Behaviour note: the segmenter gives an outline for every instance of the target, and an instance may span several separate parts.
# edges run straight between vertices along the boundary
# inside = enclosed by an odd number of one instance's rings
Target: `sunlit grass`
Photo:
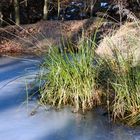
[[[139,122],[140,108],[140,71],[139,66],[133,67],[133,59],[132,55],[128,56],[127,59],[124,59],[123,56],[119,55],[117,55],[117,59],[113,62],[113,64],[111,68],[111,72],[113,73],[114,80],[111,81],[111,84],[114,91],[115,97],[113,103],[113,107],[112,114],[115,121],[118,118],[125,121],[129,124],[132,125],[138,122]]]
[[[40,92],[41,96],[40,101],[43,105],[50,104],[55,107],[60,108],[67,105],[74,107],[75,111],[83,110],[81,111],[92,109],[95,105],[104,104],[106,99],[106,106],[111,115],[113,121],[119,120],[124,122],[130,125],[136,124],[140,122],[140,67],[138,64],[136,65],[133,52],[129,48],[127,54],[124,55],[119,49],[111,47],[113,55],[113,57],[101,57],[95,53],[95,45],[93,41],[86,39],[80,43],[79,47],[78,52],[71,51],[67,52],[61,50],[54,46],[47,55],[44,64],[43,62],[43,67],[46,72],[47,69],[48,73],[43,74],[41,79],[45,82],[44,86],[41,88]]]
[[[100,49],[97,53],[101,54],[100,55],[102,62],[100,66],[100,79],[99,77],[100,86],[107,90],[111,101],[109,105],[110,111],[111,113],[112,111],[112,118],[114,121],[119,120],[126,123],[130,125],[134,125],[140,123],[140,66],[139,59],[140,61],[139,52],[139,46],[140,42],[139,37],[140,34],[139,21],[131,23],[122,26],[117,32],[115,35],[106,37],[102,43],[100,47],[102,47],[102,52],[104,51],[104,53],[99,53],[100,51]]]
[[[95,56],[94,53],[94,48],[91,47],[91,45],[90,41],[85,41],[81,43],[78,53],[74,53],[73,51],[68,52],[70,53],[63,52],[59,52],[58,48],[54,49],[53,48],[47,56],[42,68],[46,68],[49,72],[46,74],[42,76],[42,80],[45,80],[45,84],[42,89],[40,93],[41,95],[41,99],[40,99],[42,104],[50,104],[59,108],[65,105],[69,105],[73,106],[75,111],[91,109],[96,104],[100,103],[100,94],[97,92],[96,87],[96,83],[95,78],[97,71],[97,67],[93,65],[93,61]]]
[[[112,52],[112,56],[106,56],[99,61],[101,61],[100,70],[99,83],[102,88],[106,89],[108,89],[104,91],[109,94],[111,100],[109,105],[110,111],[111,113],[112,111],[112,120],[117,121],[115,120],[119,120],[126,123],[130,125],[134,125],[140,123],[140,66],[138,60],[135,55],[135,50],[129,48],[128,47],[127,52],[124,53],[120,47],[124,47],[122,42],[118,43],[123,46],[116,46],[116,44],[113,44],[113,39],[112,42],[110,37],[110,43],[108,43],[108,46]],[[137,36],[133,36],[130,41],[126,36],[125,41],[126,45],[128,45],[134,48],[138,49],[138,44],[139,40],[138,40]]]

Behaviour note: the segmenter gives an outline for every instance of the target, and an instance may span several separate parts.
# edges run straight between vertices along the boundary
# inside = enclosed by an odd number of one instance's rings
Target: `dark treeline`
[[[61,19],[68,20],[81,19],[88,18],[91,16],[96,16],[96,12],[99,11],[106,11],[109,5],[113,3],[120,1],[118,0],[70,0],[1,0],[0,3],[0,16],[1,20],[0,25],[5,25],[17,23],[15,24],[23,24],[34,23],[42,19],[46,19],[51,20],[49,19],[58,20],[63,20]],[[132,11],[136,11],[138,14],[140,11],[140,7],[139,0],[123,0],[123,4],[128,6]]]
[[[44,0],[2,0],[0,4],[0,11],[2,20],[4,21],[3,24],[14,24],[15,21],[18,24],[23,24],[35,22],[41,19],[43,14],[43,12]],[[32,21],[33,20],[35,21]]]

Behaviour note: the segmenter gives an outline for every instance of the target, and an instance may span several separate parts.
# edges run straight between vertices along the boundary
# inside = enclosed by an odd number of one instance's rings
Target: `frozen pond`
[[[35,99],[28,101],[27,96],[26,87],[27,83],[32,82],[39,70],[38,67],[39,62],[38,59],[30,57],[24,57],[24,59],[17,59],[6,57],[1,57],[0,60],[0,138],[3,140],[140,140],[140,128],[130,128],[123,126],[112,124],[108,122],[107,116],[102,116],[102,111],[98,110],[89,112],[85,115],[76,114],[72,113],[69,109],[64,109],[60,111],[56,111],[52,109],[46,108],[41,107],[37,108],[37,101]],[[36,108],[36,114],[32,115],[31,116],[31,112]]]

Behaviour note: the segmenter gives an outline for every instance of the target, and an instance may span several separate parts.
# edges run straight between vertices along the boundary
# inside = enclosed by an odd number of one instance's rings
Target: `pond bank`
[[[57,20],[49,21],[41,21],[37,23],[33,24],[24,25],[18,26],[17,25],[13,26],[9,26],[4,28],[0,28],[0,54],[5,54],[10,53],[10,55],[17,54],[32,54],[30,55],[36,54],[40,54],[48,51],[49,48],[53,46],[61,46],[59,45],[67,46],[69,42],[75,46],[77,46],[76,45],[83,34],[83,32],[86,37],[90,37],[93,36],[97,31],[98,33],[96,36],[97,40],[100,40],[100,37],[110,32],[115,29],[118,25],[114,22],[109,22],[105,19],[99,18],[94,17],[94,18],[82,20],[61,21],[55,21]]]

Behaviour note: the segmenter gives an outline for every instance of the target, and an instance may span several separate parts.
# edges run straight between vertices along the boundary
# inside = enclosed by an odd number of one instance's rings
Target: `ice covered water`
[[[29,58],[23,59],[15,59],[4,57],[0,58],[0,125],[0,136],[2,140],[62,140],[140,140],[140,127],[134,128],[130,128],[125,126],[109,123],[108,117],[104,116],[101,109],[96,109],[89,112],[85,115],[78,114],[76,113],[72,113],[70,109],[66,108],[59,111],[57,111],[48,106],[46,108],[42,107],[38,107],[37,100],[27,100],[26,86],[25,82],[32,82],[39,70],[38,66],[39,62],[36,58],[30,58],[29,57],[30,61],[26,60]]]

